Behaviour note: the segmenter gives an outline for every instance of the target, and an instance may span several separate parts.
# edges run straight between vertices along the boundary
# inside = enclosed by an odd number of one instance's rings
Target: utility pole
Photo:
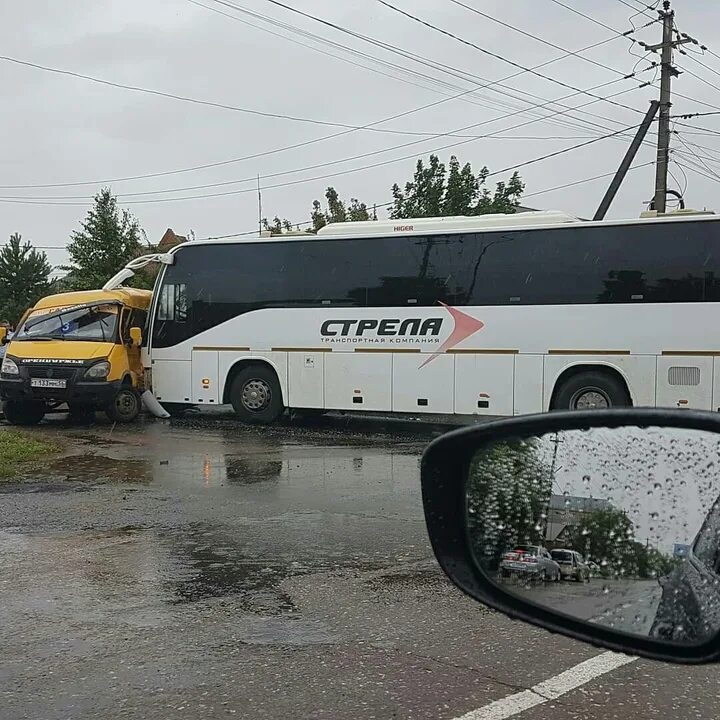
[[[664,214],[666,210],[666,203],[670,140],[671,79],[680,75],[672,63],[672,53],[675,48],[692,40],[683,38],[673,41],[674,17],[674,11],[670,9],[670,0],[664,0],[663,9],[658,11],[663,24],[663,39],[662,43],[654,45],[641,44],[648,50],[654,52],[661,51],[661,78],[658,137],[654,207],[658,214]]]
[[[260,180],[260,176],[258,173],[257,178],[257,183],[258,205],[258,213],[259,235],[263,234],[262,233],[263,228],[262,219],[262,201]]]
[[[650,102],[650,107],[633,140],[600,205],[593,218],[594,221],[603,220],[620,187],[646,136],[650,126],[657,114],[660,103],[656,99]]]

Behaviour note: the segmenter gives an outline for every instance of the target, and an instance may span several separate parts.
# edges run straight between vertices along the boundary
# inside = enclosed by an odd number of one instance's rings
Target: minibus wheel
[[[134,388],[128,386],[120,389],[114,399],[106,409],[106,413],[111,421],[119,423],[129,423],[134,421],[139,415],[141,408],[141,398]]]
[[[3,412],[6,420],[10,425],[26,426],[37,425],[43,418],[46,411],[46,407],[45,403],[41,401],[23,400],[8,400],[3,403]]]

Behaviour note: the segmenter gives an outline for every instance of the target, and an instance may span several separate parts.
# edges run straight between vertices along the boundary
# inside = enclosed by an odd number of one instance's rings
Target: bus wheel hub
[[[258,411],[264,409],[270,403],[271,395],[270,387],[264,382],[260,380],[250,380],[244,387],[242,393],[242,401],[244,406],[248,409],[254,411]]]

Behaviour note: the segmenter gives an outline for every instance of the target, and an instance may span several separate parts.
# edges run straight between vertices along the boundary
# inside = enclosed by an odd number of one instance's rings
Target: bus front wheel
[[[244,422],[255,424],[268,424],[274,422],[282,413],[284,409],[281,390],[276,374],[272,369],[264,365],[252,365],[241,369],[234,379],[231,388],[230,399],[237,417]]]
[[[565,381],[556,391],[551,410],[574,410],[601,409],[613,407],[625,407],[630,406],[631,402],[624,384],[612,374],[599,371],[587,371],[576,374]]]

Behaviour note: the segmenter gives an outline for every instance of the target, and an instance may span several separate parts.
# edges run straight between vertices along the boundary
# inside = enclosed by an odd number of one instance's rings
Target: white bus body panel
[[[170,403],[192,403],[191,394],[191,373],[192,363],[189,356],[187,360],[165,359],[153,360],[152,368],[153,392],[157,400]]]
[[[418,353],[398,353],[390,356],[393,361],[392,384],[392,412],[450,414],[460,411],[454,409],[455,359],[453,355],[441,355],[429,358]],[[422,362],[431,360],[426,366],[421,367]]]
[[[393,357],[390,353],[336,352],[325,354],[325,399],[327,408],[343,410],[390,411],[392,392],[392,363]]]
[[[514,357],[515,364],[514,371],[513,412],[508,414],[530,414],[542,412],[545,408],[544,401],[544,379],[543,375],[544,359],[543,355],[519,354]]]
[[[218,352],[209,350],[192,350],[192,386],[191,397],[193,403],[204,404],[219,404],[219,391]]]
[[[249,359],[267,363],[277,371],[285,405],[300,407],[410,412],[444,412],[507,415],[548,410],[557,377],[570,366],[599,365],[614,368],[626,380],[634,405],[676,407],[679,400],[688,400],[687,407],[720,407],[720,390],[712,375],[720,372],[711,358],[720,352],[720,340],[714,331],[720,314],[720,303],[649,304],[544,306],[426,307],[359,308],[337,307],[266,309],[243,314],[173,347],[153,350],[153,377],[155,394],[164,402],[222,401],[229,371],[236,362]],[[380,322],[387,320],[394,327],[411,320],[436,322],[437,333],[380,334]],[[690,386],[668,385],[669,367],[695,367],[700,369],[700,382]],[[201,354],[204,369],[191,373],[194,351],[217,351],[217,377],[212,377],[212,361]],[[378,323],[358,334],[358,321]],[[210,388],[198,388],[197,381],[210,378]],[[355,322],[343,335],[344,322]],[[477,407],[480,400],[488,400],[488,407]],[[429,404],[418,406],[418,400],[427,399]],[[697,372],[687,371],[692,382]],[[682,372],[674,370],[676,383]],[[327,330],[326,321],[337,323]]]
[[[478,354],[460,353],[455,355],[455,412],[459,414],[472,414],[496,416],[513,414],[513,399],[514,389],[513,384],[515,357],[513,354]]]
[[[324,385],[325,381],[324,372],[326,352],[289,352],[288,357],[288,391],[289,407],[321,409],[325,407]]]
[[[657,406],[668,407],[688,408],[702,410],[710,410],[713,405],[713,372],[714,358],[710,357],[671,355],[665,355],[657,358]]]

